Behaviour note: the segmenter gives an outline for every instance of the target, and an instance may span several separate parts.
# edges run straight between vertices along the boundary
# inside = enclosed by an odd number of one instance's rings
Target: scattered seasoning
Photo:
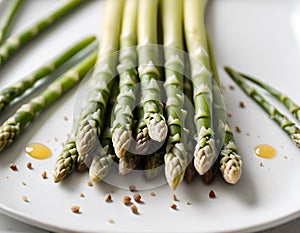
[[[150,195],[152,196],[156,196],[155,192],[151,192]]]
[[[24,202],[29,202],[29,201],[27,196],[23,196],[22,199]]]
[[[174,193],[173,195],[173,199],[174,201],[178,201],[177,197]]]
[[[132,212],[132,213],[137,214],[139,214],[138,209],[136,206],[137,205],[132,204],[130,207],[130,208]]]
[[[22,184],[24,186],[28,185],[23,181]]]
[[[241,130],[239,126],[235,126],[236,132],[239,133],[241,132]]]
[[[93,183],[90,181],[88,181],[87,184],[90,188],[91,187],[93,186]]]
[[[231,113],[227,113],[227,117],[230,117],[228,118],[232,117],[232,114]]]
[[[41,175],[43,179],[47,179],[47,172],[45,171],[43,171]]]
[[[114,221],[111,217],[109,220],[108,218],[108,222],[112,224],[114,223]]]
[[[72,206],[71,209],[71,211],[74,213],[80,213],[80,206],[74,205],[76,206]]]
[[[130,191],[132,192],[136,191],[136,189],[135,185],[130,185],[129,188]]]
[[[286,159],[288,159],[288,156],[284,155],[283,157]]]
[[[30,162],[29,161],[26,165],[28,169],[32,169],[33,167],[32,168],[32,163]]]
[[[115,193],[115,189],[113,187],[111,190],[111,193]]]
[[[81,192],[80,195],[80,197],[83,197],[81,198],[85,197],[84,193]]]
[[[106,194],[105,197],[105,202],[111,202],[112,200],[112,198],[110,194]]]
[[[139,194],[135,194],[134,197],[133,197],[136,202],[140,203],[141,201],[141,195]]]
[[[68,121],[69,118],[66,116],[65,116],[62,118],[66,121]]]
[[[264,166],[263,162],[260,162],[259,165],[260,167],[264,167]]]
[[[124,204],[126,205],[130,204],[131,200],[132,199],[128,196],[124,196],[123,201]]]
[[[169,206],[173,209],[177,209],[177,205],[173,203]]]
[[[54,137],[54,141],[57,142],[58,142],[58,138],[56,137]]]
[[[192,204],[188,201],[186,201],[186,205],[190,205]]]
[[[243,101],[240,101],[239,104],[240,109],[241,108],[245,108],[245,105]]]
[[[229,89],[232,90],[234,90],[235,89],[233,85],[229,85]]]
[[[246,136],[250,136],[250,133],[248,132],[247,131]]]
[[[18,169],[16,164],[12,163],[11,165],[10,163],[10,167],[13,171],[17,171]]]
[[[209,197],[212,198],[216,198],[215,192],[212,190],[209,192]]]

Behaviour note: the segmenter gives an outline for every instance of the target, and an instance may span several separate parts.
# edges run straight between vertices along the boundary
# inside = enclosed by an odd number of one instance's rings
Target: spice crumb
[[[23,196],[22,199],[24,202],[29,202],[29,201],[27,196]]]
[[[212,198],[216,198],[216,195],[214,191],[212,189],[209,193],[209,197]]]
[[[259,165],[260,167],[264,167],[264,166],[263,162],[260,162]]]
[[[112,200],[112,198],[110,194],[106,194],[105,197],[105,202],[111,202]]]
[[[71,211],[74,213],[80,213],[80,206],[74,205],[76,206],[72,206],[71,209]]]
[[[134,196],[134,200],[139,203],[140,201],[141,203],[141,195],[139,194],[135,194]]]
[[[188,201],[186,201],[186,205],[190,205],[192,204]]]
[[[28,169],[32,169],[32,163],[30,162],[29,161],[26,165]]]
[[[129,188],[130,191],[132,192],[136,191],[136,189],[135,185],[130,185]]]
[[[66,116],[65,116],[62,118],[66,121],[68,121],[69,118]]]
[[[88,181],[87,184],[90,188],[91,187],[93,186],[93,183],[90,181]]]
[[[177,205],[173,203],[169,206],[173,209],[177,209]]]
[[[229,89],[232,90],[234,90],[234,86],[233,85],[229,85]]]
[[[43,179],[47,179],[47,172],[45,171],[43,171],[41,175]]]
[[[23,181],[22,184],[24,186],[28,185],[26,183],[26,182]]]
[[[10,167],[13,171],[17,171],[18,169],[16,164],[12,163],[11,165],[10,163]]]
[[[54,137],[54,141],[57,142],[59,141],[57,137]]]
[[[115,193],[115,189],[113,187],[111,190],[111,193]]]
[[[114,223],[114,221],[111,217],[110,219],[108,219],[109,224],[110,223]]]
[[[130,207],[130,208],[132,212],[132,213],[137,214],[139,214],[138,209],[136,206],[137,205],[132,204]]]
[[[173,199],[174,201],[178,201],[178,199],[176,195],[174,193],[173,195]]]
[[[284,155],[283,157],[286,159],[288,159],[288,156]]]
[[[241,130],[239,126],[235,126],[236,132],[239,133],[241,132]]]
[[[82,198],[86,196],[85,195],[82,191],[80,194],[80,198],[81,196]]]
[[[231,113],[227,113],[227,117],[229,118],[233,116],[232,115]]]
[[[152,196],[156,196],[155,192],[151,192],[150,195]]]
[[[241,108],[245,108],[245,105],[243,101],[240,101],[239,104],[240,109]]]
[[[131,203],[131,198],[128,196],[124,196],[123,201],[124,204],[127,205]]]

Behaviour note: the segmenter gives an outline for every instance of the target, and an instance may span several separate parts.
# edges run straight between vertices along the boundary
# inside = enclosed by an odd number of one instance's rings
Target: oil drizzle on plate
[[[276,150],[271,146],[266,144],[262,144],[255,147],[255,154],[260,157],[269,159],[274,158],[276,154]]]
[[[38,159],[46,159],[50,157],[52,153],[50,149],[46,146],[40,143],[33,143],[26,146],[25,149],[26,154],[33,158]]]

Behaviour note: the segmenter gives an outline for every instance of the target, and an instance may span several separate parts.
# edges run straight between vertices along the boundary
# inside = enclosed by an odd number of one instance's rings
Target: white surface
[[[131,213],[129,208],[122,204],[122,196],[131,194],[128,190],[116,189],[112,203],[104,203],[104,197],[112,188],[104,183],[91,187],[87,186],[88,174],[75,174],[60,184],[54,184],[51,179],[51,172],[57,155],[72,125],[72,116],[75,99],[75,89],[69,93],[39,116],[14,145],[1,153],[0,164],[0,207],[2,212],[27,223],[53,231],[78,232],[159,232],[163,231],[182,232],[195,232],[248,231],[259,230],[275,226],[299,216],[300,204],[300,189],[295,188],[300,176],[299,164],[300,162],[299,151],[272,121],[250,100],[236,88],[231,92],[227,86],[232,83],[222,69],[223,65],[229,65],[239,70],[264,79],[278,87],[296,100],[300,98],[298,75],[300,71],[299,30],[300,1],[269,0],[265,1],[251,0],[240,1],[234,0],[214,0],[209,8],[207,20],[208,28],[215,50],[222,83],[226,89],[224,95],[227,109],[233,116],[229,120],[233,128],[238,125],[242,131],[235,135],[244,163],[244,175],[236,186],[226,185],[220,177],[211,186],[204,185],[199,178],[190,185],[184,183],[173,193],[167,186],[140,192],[145,203],[137,205],[141,214],[136,216]],[[2,87],[38,66],[42,61],[55,54],[67,45],[86,35],[99,34],[102,1],[90,1],[78,10],[53,27],[7,62],[1,69],[0,87]],[[24,25],[42,15],[56,5],[59,1],[48,0],[41,1],[27,0],[23,5],[12,29],[16,31]],[[52,148],[54,155],[45,161],[31,159],[22,151],[29,142],[41,142]],[[272,160],[265,160],[254,156],[253,152],[254,146],[265,142],[275,147],[278,155]],[[169,207],[175,192],[179,199],[177,212]],[[69,208],[74,205],[81,205],[81,214],[73,214]],[[8,165],[13,162],[20,168],[17,172],[10,170]],[[208,194],[211,189],[217,194],[217,199],[209,199]],[[46,169],[50,179],[43,180],[40,175]],[[33,162],[34,170],[28,170],[25,166],[28,161]],[[130,177],[125,177],[124,187],[131,183]],[[239,108],[239,101],[244,101],[246,109]],[[28,196],[29,204],[22,201],[22,195]],[[151,191],[155,191],[156,197],[149,196]],[[81,192],[85,193],[85,199],[78,196]],[[108,223],[109,218],[115,220],[114,224]],[[70,120],[65,122],[64,116],[68,116]],[[186,201],[190,201],[192,205],[186,205]],[[258,165],[263,161],[264,167]]]

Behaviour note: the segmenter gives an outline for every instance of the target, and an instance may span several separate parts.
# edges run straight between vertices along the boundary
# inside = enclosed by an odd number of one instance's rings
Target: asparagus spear
[[[160,174],[164,167],[164,160],[165,150],[162,148],[157,151],[151,154],[146,156],[144,167],[145,171],[145,175],[148,180],[149,178],[149,180],[154,178]]]
[[[128,173],[137,167],[141,159],[141,156],[137,155],[127,152],[121,159],[120,157],[119,164],[119,173],[120,175],[124,175]]]
[[[277,99],[282,102],[282,103],[295,118],[299,121],[300,121],[300,106],[297,104],[290,98],[283,93],[276,89],[270,85],[266,83],[255,78],[245,74],[239,73],[242,77],[256,84],[261,87],[267,91]]]
[[[90,160],[88,158],[97,147],[99,138],[103,127],[103,120],[105,117],[106,107],[114,81],[114,76],[117,59],[116,52],[119,45],[119,38],[122,15],[123,7],[123,0],[106,0],[105,11],[102,34],[100,40],[98,58],[98,64],[96,65],[90,81],[91,85],[90,93],[88,98],[88,102],[80,114],[78,126],[75,136],[77,149],[79,154],[78,158],[78,162]]]
[[[71,134],[63,146],[63,149],[61,153],[57,159],[54,168],[53,175],[53,179],[55,183],[59,182],[62,180],[69,174],[73,171],[76,165],[77,157],[78,157],[78,153],[76,148],[74,134]]]
[[[53,24],[68,12],[80,4],[81,3],[86,1],[83,0],[69,0],[58,8],[44,17],[40,19],[28,27],[6,39],[0,47],[0,66],[15,52],[24,45],[51,25]]]
[[[147,126],[149,135],[154,141],[162,142],[167,136],[167,132],[168,130],[165,119],[163,115],[163,105],[161,101],[161,89],[159,83],[162,79],[160,72],[156,66],[159,64],[159,53],[157,45],[157,24],[158,4],[158,0],[148,1],[150,0],[142,0],[139,2],[138,21],[138,54],[139,66],[138,71],[141,82],[141,90],[142,94],[141,98],[141,102],[143,106],[144,114],[144,120]]]
[[[215,151],[215,142],[212,124],[212,118],[211,114],[212,108],[212,100],[211,85],[213,77],[208,51],[204,21],[205,8],[207,4],[207,0],[189,0],[184,2],[184,17],[185,35],[188,51],[191,56],[191,67],[192,71],[191,73],[193,85],[193,94],[195,109],[195,123],[197,131],[197,143],[194,154],[194,165],[199,174],[202,175],[209,170],[217,158]]]
[[[254,87],[246,83],[244,78],[239,73],[228,67],[224,67],[226,71],[232,79],[244,92],[246,94],[256,102],[281,128],[284,132],[288,134],[297,147],[300,148],[300,129],[274,106],[267,101]]]
[[[33,86],[37,81],[52,73],[59,67],[67,61],[73,56],[95,40],[95,36],[91,36],[84,39],[78,42],[71,47],[64,51],[54,58],[44,64],[40,67],[24,77],[18,81],[5,88],[0,91],[0,112],[15,98],[23,94],[27,90]]]
[[[10,4],[6,10],[6,11],[2,19],[2,21],[0,31],[0,44],[3,42],[6,36],[6,33],[9,26],[17,10],[22,2],[22,0],[10,0]]]
[[[47,87],[40,95],[34,98],[28,103],[21,106],[15,113],[15,114],[5,121],[0,127],[0,151],[1,151],[8,146],[13,143],[16,138],[24,129],[26,125],[27,125],[34,119],[35,115],[47,107],[52,103],[58,99],[61,95],[67,91],[82,79],[84,76],[91,68],[94,64],[96,59],[96,53],[93,53],[77,65],[64,74]]]
[[[184,55],[183,50],[182,25],[183,3],[181,0],[164,0],[162,3],[162,19],[164,47],[165,63],[165,74],[166,80],[164,85],[167,97],[166,110],[168,129],[169,134],[166,149],[166,153],[164,158],[165,162],[165,175],[170,186],[174,191],[183,178],[187,164],[186,141],[187,136],[184,127],[186,112],[184,109],[183,79],[184,69]]]
[[[120,49],[121,47],[120,56],[120,64],[118,67],[120,78],[120,92],[118,96],[117,103],[115,110],[115,119],[113,125],[113,130],[112,139],[116,155],[120,158],[122,158],[130,146],[130,142],[132,137],[132,128],[134,117],[133,112],[136,102],[137,84],[138,80],[136,66],[137,55],[135,46],[137,42],[136,29],[138,0],[127,0],[125,3],[122,26],[121,32]]]

